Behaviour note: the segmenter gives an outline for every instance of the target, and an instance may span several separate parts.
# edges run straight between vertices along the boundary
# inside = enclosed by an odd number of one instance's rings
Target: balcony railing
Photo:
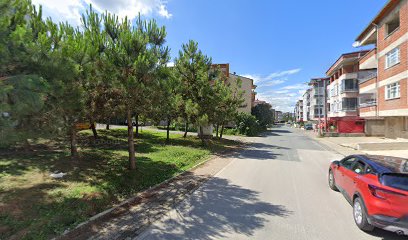
[[[373,100],[374,101],[370,101],[364,102],[359,104],[360,108],[371,107],[371,106],[375,106],[377,105],[377,101]]]
[[[371,71],[362,71],[358,73],[359,84],[361,84],[377,77],[377,71],[375,70]]]

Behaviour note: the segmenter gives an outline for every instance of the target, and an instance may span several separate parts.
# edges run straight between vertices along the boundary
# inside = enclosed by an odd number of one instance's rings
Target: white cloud
[[[287,76],[289,76],[297,73],[301,71],[300,67],[296,69],[294,69],[276,72],[270,74],[266,76],[259,75],[255,74],[247,74],[243,76],[246,77],[253,79],[256,84],[262,84],[260,83],[268,84],[268,82],[272,80],[276,80],[276,78],[280,78],[282,82],[283,81],[287,80]]]
[[[284,90],[305,90],[309,88],[310,87],[306,84],[297,84],[293,85],[289,85],[282,88]]]
[[[55,21],[59,22],[63,21],[67,21],[75,25],[79,25],[80,23],[81,13],[84,9],[84,3],[80,0],[67,0],[63,1],[57,0],[32,0],[33,5],[42,5],[43,9],[43,14],[48,17],[49,15]]]
[[[287,70],[283,71],[275,72],[265,76],[254,74],[248,74],[243,76],[253,79],[257,86],[257,98],[265,101],[272,104],[273,108],[282,111],[288,112],[292,112],[296,102],[300,96],[300,91],[306,89],[308,85],[299,84],[278,86],[283,84],[289,80],[290,76],[298,73],[302,70],[299,68],[295,69]]]
[[[81,14],[88,8],[89,4],[92,4],[93,8],[100,12],[108,11],[117,15],[122,19],[126,16],[130,19],[137,17],[139,13],[144,16],[157,15],[168,19],[172,17],[172,15],[167,8],[167,1],[161,0],[64,0],[32,0],[33,4],[37,5],[42,4],[44,15],[52,17],[56,21],[67,21],[74,25],[79,25]]]

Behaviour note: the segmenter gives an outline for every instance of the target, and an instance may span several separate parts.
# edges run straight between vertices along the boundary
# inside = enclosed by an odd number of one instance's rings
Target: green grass
[[[115,129],[113,130],[98,130],[99,140],[93,144],[91,131],[84,131],[80,133],[80,158],[76,161],[71,160],[69,154],[68,143],[53,143],[32,145],[28,152],[20,149],[0,151],[0,240],[12,237],[16,239],[46,239],[61,234],[64,230],[77,224],[121,201],[137,193],[187,170],[199,163],[209,158],[212,153],[235,147],[238,143],[226,140],[220,141],[214,140],[204,147],[200,140],[194,137],[184,139],[181,135],[171,134],[171,144],[165,145],[165,133],[144,130],[136,141],[137,160],[137,169],[133,171],[128,170],[127,135],[127,129]],[[62,179],[58,180],[50,178],[49,174],[55,171],[61,171],[69,174]]]

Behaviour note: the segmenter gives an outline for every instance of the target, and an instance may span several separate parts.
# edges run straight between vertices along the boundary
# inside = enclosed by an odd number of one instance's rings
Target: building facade
[[[340,133],[364,133],[364,120],[359,117],[359,107],[358,103],[359,99],[359,76],[360,71],[359,64],[359,59],[369,52],[367,51],[360,51],[358,52],[348,53],[341,55],[337,61],[332,65],[326,73],[330,80],[327,90],[328,96],[329,110],[327,115],[329,128],[333,131]]]
[[[227,64],[214,64],[213,67],[219,67],[220,71],[223,73],[227,80],[227,83],[229,83],[233,89],[238,89],[239,91],[243,91],[243,95],[244,101],[243,105],[237,110],[240,112],[244,112],[250,114],[251,114],[251,110],[255,103],[256,91],[255,93],[256,85],[255,86],[253,82],[253,79],[237,75],[236,73],[230,73],[230,66],[227,62]],[[241,86],[237,86],[237,80],[240,79],[241,81]]]
[[[303,121],[305,122],[310,121],[310,95],[311,89],[307,89],[303,96]]]
[[[360,81],[360,90],[362,95],[360,102],[360,110],[361,116],[365,118],[367,123],[366,132],[370,135],[384,135],[389,138],[408,138],[408,29],[408,0],[390,0],[362,33],[357,37],[355,46],[361,46],[374,45],[375,49],[366,54],[360,61],[360,68],[370,72],[366,77]]]
[[[309,83],[310,87],[311,85],[310,92],[310,120],[313,121],[324,121],[326,114],[326,110],[327,96],[326,89],[330,82],[330,78],[313,78]]]
[[[295,121],[298,123],[303,122],[303,100],[298,100],[296,104],[294,112],[295,114]]]

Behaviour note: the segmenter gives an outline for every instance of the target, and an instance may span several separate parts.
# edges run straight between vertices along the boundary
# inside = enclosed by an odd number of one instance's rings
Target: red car
[[[333,161],[329,170],[329,184],[330,188],[336,191],[340,191],[353,206],[353,214],[355,222],[359,228],[365,231],[371,231],[376,227],[395,232],[400,235],[408,235],[408,159],[383,156],[353,155],[347,157],[340,161]]]

